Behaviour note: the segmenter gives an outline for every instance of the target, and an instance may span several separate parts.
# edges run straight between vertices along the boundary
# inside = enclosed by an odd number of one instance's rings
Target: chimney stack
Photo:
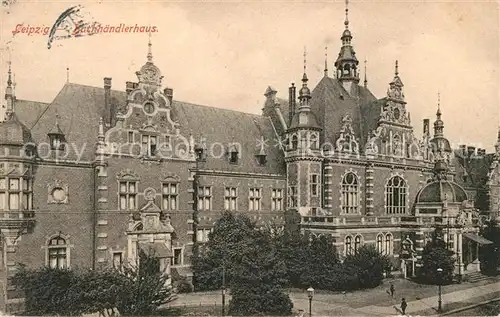
[[[423,119],[423,135],[426,136],[424,135],[429,135],[430,133],[429,129],[430,127],[430,120],[428,119]]]
[[[134,82],[127,81],[126,84],[126,92],[127,96],[134,90],[136,86]]]
[[[475,147],[471,146],[468,146],[467,149],[468,156],[469,158],[473,156],[474,155],[476,150]]]
[[[480,158],[481,157],[485,156],[486,152],[486,150],[481,148],[478,148],[477,150],[477,154]]]
[[[466,155],[467,154],[466,145],[459,145],[459,149],[461,154],[464,155]]]
[[[111,126],[112,120],[113,115],[111,107],[111,84],[112,78],[108,77],[104,77],[104,91],[105,89],[104,96],[104,101],[105,105],[104,109],[105,113],[104,120],[105,123],[108,127]]]
[[[293,82],[289,88],[289,127],[291,124],[292,120],[295,113],[296,103],[296,88],[294,84]]]
[[[164,90],[164,94],[168,100],[170,104],[171,105],[172,105],[173,97],[173,89],[171,88],[165,88]]]

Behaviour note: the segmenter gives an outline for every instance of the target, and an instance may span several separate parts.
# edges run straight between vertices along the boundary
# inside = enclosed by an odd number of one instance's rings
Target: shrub
[[[182,278],[177,281],[176,280],[175,286],[177,293],[188,293],[193,292],[193,284],[187,279],[188,278],[183,276]]]

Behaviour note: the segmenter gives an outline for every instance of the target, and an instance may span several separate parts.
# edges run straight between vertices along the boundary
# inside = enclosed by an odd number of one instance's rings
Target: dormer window
[[[148,135],[142,135],[142,145],[143,153],[148,156],[152,157],[152,156],[156,155],[157,145],[157,138],[156,136]]]
[[[238,152],[236,152],[232,151],[231,153],[230,151],[230,163],[234,164],[238,163]]]
[[[53,150],[64,150],[65,148],[65,139],[64,134],[59,134],[51,133],[47,136],[49,136],[49,139],[52,151]]]
[[[55,125],[52,129],[48,134],[50,145],[52,150],[64,150],[65,148],[65,142],[66,144],[65,136],[59,125],[58,118],[59,120],[59,117],[56,113],[56,120]]]
[[[256,155],[258,163],[260,166],[264,166],[266,164],[267,160],[267,156],[264,152],[264,154],[260,153]]]
[[[237,164],[238,162],[239,156],[239,152],[237,148],[234,144],[231,144],[229,150],[229,162],[232,164]]]
[[[195,153],[196,157],[196,160],[199,161],[203,162],[206,161],[206,140],[202,137],[199,143],[196,144],[194,148]]]

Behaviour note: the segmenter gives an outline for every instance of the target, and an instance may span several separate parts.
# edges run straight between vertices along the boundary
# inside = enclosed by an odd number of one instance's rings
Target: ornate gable
[[[340,135],[336,142],[336,151],[339,153],[359,153],[359,141],[356,137],[352,125],[352,119],[350,115],[345,115],[342,119],[342,127],[340,131]]]

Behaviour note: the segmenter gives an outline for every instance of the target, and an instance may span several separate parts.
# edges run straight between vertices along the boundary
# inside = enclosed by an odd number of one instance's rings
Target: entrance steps
[[[466,272],[464,276],[465,281],[471,283],[475,283],[477,282],[491,279],[492,278],[488,276],[483,274],[480,272],[474,271],[476,272]]]

